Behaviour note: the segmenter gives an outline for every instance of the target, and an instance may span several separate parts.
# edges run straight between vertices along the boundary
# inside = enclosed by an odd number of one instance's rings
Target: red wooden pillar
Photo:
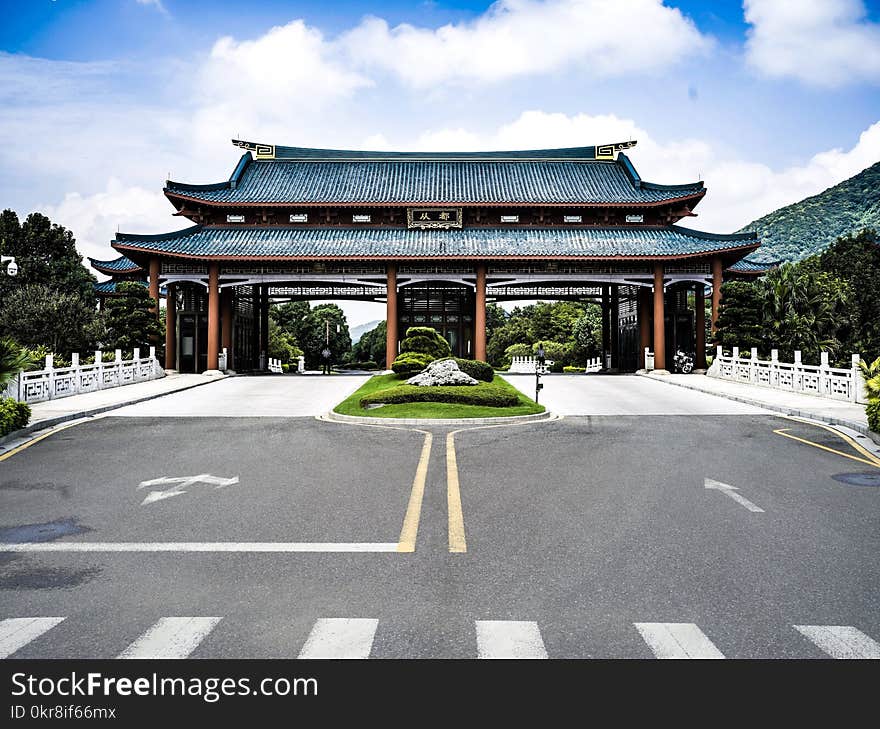
[[[695,301],[695,369],[700,370],[706,370],[705,313],[705,284],[701,281],[696,284],[694,301]]]
[[[233,330],[233,290],[230,286],[221,290],[221,349],[226,347],[227,353],[227,369],[234,369],[232,361],[233,359],[232,334]]]
[[[664,312],[664,289],[663,285],[664,275],[663,265],[658,263],[654,269],[654,292],[653,296],[654,306],[653,316],[654,320],[654,335],[653,339],[654,351],[654,370],[665,370],[665,335]]]
[[[177,370],[176,353],[177,334],[176,331],[176,288],[175,284],[168,284],[167,288],[166,307],[165,359],[165,369]]]
[[[149,262],[149,293],[154,303],[151,309],[157,319],[159,318],[159,308],[160,290],[159,286],[160,264],[158,257],[152,257]]]
[[[207,370],[217,370],[219,365],[220,298],[219,287],[219,263],[209,263],[208,310],[207,353]]]
[[[386,308],[386,368],[390,369],[393,362],[397,355],[398,331],[397,292],[397,265],[390,262],[387,266],[386,297],[387,301]]]
[[[650,348],[651,344],[650,310],[651,306],[651,291],[646,287],[640,287],[638,291],[638,310],[639,332],[639,350],[638,361],[640,370],[645,368],[645,349]]]
[[[722,271],[722,262],[719,256],[712,259],[712,274],[713,278],[712,301],[711,328],[713,336],[716,331],[721,299]]]
[[[475,307],[474,358],[477,360],[486,361],[486,278],[487,270],[485,264],[479,264],[476,269],[476,298]]]

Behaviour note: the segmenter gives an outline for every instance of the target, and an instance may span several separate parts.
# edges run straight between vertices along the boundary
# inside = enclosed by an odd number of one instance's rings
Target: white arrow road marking
[[[712,642],[700,629],[695,623],[633,623],[657,659],[722,659],[725,657]]]
[[[32,618],[13,618],[0,621],[0,658],[6,658],[64,620],[64,617],[34,617]]]
[[[321,619],[316,622],[299,655],[299,659],[365,659],[369,658],[378,624],[377,619]]]
[[[224,478],[213,476],[209,474],[200,474],[195,476],[185,477],[162,477],[141,482],[137,489],[141,489],[147,487],[171,484],[170,488],[163,490],[154,490],[147,495],[141,505],[145,505],[186,493],[186,487],[201,483],[214,486],[218,489],[239,483],[239,477]]]
[[[880,644],[853,626],[796,625],[792,626],[833,659],[880,659]]]
[[[719,491],[723,493],[752,512],[759,513],[764,513],[764,510],[759,507],[749,500],[736,492],[738,488],[712,479],[706,478],[704,481],[705,488]]]

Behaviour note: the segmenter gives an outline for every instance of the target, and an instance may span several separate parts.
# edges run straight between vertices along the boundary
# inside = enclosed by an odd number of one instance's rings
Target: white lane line
[[[633,623],[657,659],[723,659],[724,656],[695,623]]]
[[[738,488],[712,479],[706,478],[704,481],[704,488],[712,490],[717,490],[723,493],[752,512],[757,513],[764,513],[764,510],[738,493],[737,492]]]
[[[29,618],[11,618],[0,621],[0,659],[6,658],[47,631],[54,627],[65,619],[64,617],[31,617]]]
[[[365,659],[369,658],[378,623],[377,619],[320,619],[315,624],[299,655],[299,659]]]
[[[271,552],[397,552],[398,543],[320,543],[296,542],[53,542],[41,543],[0,543],[0,552]]]
[[[478,659],[544,659],[548,657],[537,623],[532,621],[510,621],[495,620],[491,621],[476,621]]]
[[[880,659],[880,644],[855,627],[848,626],[796,625],[792,626],[824,652],[834,659]]]
[[[222,618],[216,617],[163,617],[117,657],[121,659],[185,659],[214,628]]]

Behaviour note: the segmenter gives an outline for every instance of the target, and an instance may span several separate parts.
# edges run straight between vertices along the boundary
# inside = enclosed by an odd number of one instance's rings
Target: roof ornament
[[[630,140],[630,141],[600,145],[596,146],[595,151],[595,159],[600,160],[614,160],[616,153],[633,147],[638,143],[634,140]]]
[[[233,145],[254,153],[257,159],[275,159],[275,145],[264,144],[234,139],[232,141]]]

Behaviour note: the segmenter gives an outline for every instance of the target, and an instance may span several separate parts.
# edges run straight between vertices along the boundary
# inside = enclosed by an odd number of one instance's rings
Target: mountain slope
[[[351,327],[349,331],[352,343],[354,344],[367,332],[375,328],[382,320],[375,320],[366,323]]]
[[[772,260],[795,261],[821,251],[840,236],[870,227],[880,231],[880,161],[856,175],[821,193],[775,211],[743,227],[739,232],[756,230],[762,242],[761,247],[750,257],[759,260]]]

